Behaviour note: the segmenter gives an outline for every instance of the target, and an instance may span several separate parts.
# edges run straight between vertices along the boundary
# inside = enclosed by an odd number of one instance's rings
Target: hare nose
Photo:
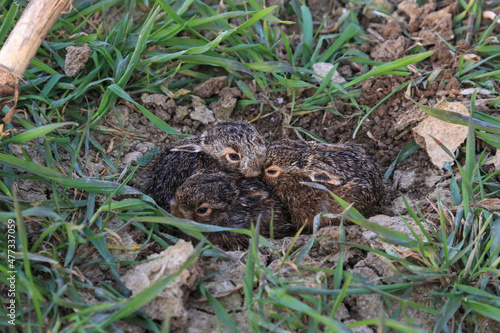
[[[259,170],[248,170],[244,172],[244,176],[247,177],[255,177],[259,176],[260,172]]]

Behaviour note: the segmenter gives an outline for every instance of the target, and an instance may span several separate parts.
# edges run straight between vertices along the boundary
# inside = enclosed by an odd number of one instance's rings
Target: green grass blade
[[[291,308],[295,310],[308,315],[312,318],[325,325],[325,326],[329,331],[337,333],[345,332],[346,333],[351,331],[341,323],[331,318],[322,315],[308,305],[289,295],[287,293],[285,289],[275,289],[270,292],[269,296],[274,299],[280,304],[286,307]]]
[[[270,61],[268,62],[267,62],[246,63],[245,66],[249,69],[262,72],[271,73],[288,73],[295,74],[295,72],[293,68],[289,63],[283,62],[274,61]],[[310,86],[310,84],[307,85]],[[293,80],[288,80],[291,81]]]
[[[327,62],[332,55],[340,49],[343,44],[355,36],[361,33],[361,29],[357,26],[351,23],[342,33],[337,39],[324,53],[319,59],[318,62]],[[398,66],[394,68],[402,67],[403,66]],[[380,75],[379,73],[374,75]],[[364,80],[363,78],[360,82]]]
[[[304,60],[303,63],[309,62],[313,45],[313,21],[311,13],[309,9],[305,4],[300,7],[302,16],[302,34],[303,48],[303,52],[302,56]]]
[[[430,51],[408,56],[388,63],[385,63],[374,68],[367,73],[363,75],[358,77],[344,85],[344,88],[347,88],[357,84],[371,77],[380,75],[384,75],[394,70],[423,60],[431,56],[436,51]]]
[[[121,281],[117,266],[114,258],[107,246],[105,238],[102,234],[98,234],[94,233],[91,229],[87,227],[83,227],[82,234],[93,244],[96,249],[107,263],[109,263],[109,268],[115,280],[118,284],[120,288],[120,293],[124,296],[128,297],[131,293],[125,286]]]
[[[244,95],[245,95],[252,101],[256,102],[257,100],[254,95],[250,89],[245,83],[244,81],[238,80],[236,81],[235,81],[238,87]]]
[[[118,80],[117,84],[123,88],[129,80],[132,74],[136,67],[138,61],[142,53],[146,47],[148,40],[150,34],[157,16],[161,10],[159,5],[152,13],[144,25],[139,34],[139,38],[132,54],[130,58],[129,63],[125,72],[122,77]]]
[[[122,186],[122,184],[101,180],[88,178],[70,179],[63,174],[56,171],[50,168],[6,154],[0,152],[0,162],[29,172],[40,177],[50,179],[56,182],[69,187],[76,188],[86,191],[98,193],[109,194],[113,193]],[[120,190],[118,194],[143,194],[140,191],[129,186],[125,186]]]
[[[255,274],[255,270],[256,262],[254,257],[254,253],[250,248],[247,253],[246,263],[245,268],[245,274],[243,278],[243,287],[246,310],[247,314],[250,314],[253,302],[253,287]]]
[[[76,248],[76,240],[73,231],[73,224],[69,223],[65,224],[66,228],[67,242],[68,247],[67,248],[64,264],[66,266],[70,265],[71,262],[73,258]]]
[[[26,131],[13,137],[2,142],[0,142],[0,147],[11,143],[20,143],[32,140],[33,139],[41,137],[57,128],[62,127],[68,125],[77,125],[77,123],[71,122],[65,122],[63,123],[56,123],[42,126],[33,128]]]
[[[118,210],[133,210],[140,211],[144,209],[151,208],[151,206],[140,199],[125,199],[120,201],[110,202],[109,204],[105,205],[100,208],[101,211]]]
[[[206,297],[209,303],[214,310],[217,316],[228,330],[234,333],[238,333],[239,331],[236,325],[227,312],[218,300],[208,292],[205,289],[203,283],[200,286],[200,291],[204,297]]]
[[[28,295],[31,299],[33,303],[34,309],[38,319],[39,324],[43,326],[43,319],[41,311],[40,303],[45,301],[38,288],[35,282],[31,266],[31,262],[29,258],[29,254],[28,240],[26,228],[24,220],[22,216],[17,197],[15,190],[13,196],[16,219],[17,233],[21,247],[18,250],[22,251],[24,272],[29,285],[29,291]],[[12,270],[14,270],[11,265]]]
[[[470,115],[468,125],[468,131],[466,145],[466,153],[465,157],[466,159],[465,164],[465,168],[464,170],[468,179],[471,184],[473,180],[473,174],[476,162],[475,155],[475,138],[473,126],[472,126],[474,114],[474,106],[476,98],[477,90],[475,90],[472,96],[471,102],[471,106]]]
[[[498,149],[500,149],[500,136],[488,133],[483,132],[475,131],[475,134],[489,144]]]
[[[160,223],[169,225],[174,226],[181,229],[186,232],[198,232],[199,240],[203,238],[199,232],[212,232],[229,231],[249,236],[253,236],[252,235],[251,231],[247,229],[238,229],[222,227],[218,226],[199,223],[189,220],[175,217],[168,215],[163,216],[138,216],[134,217],[134,221],[141,222],[145,222]],[[259,242],[267,246],[271,246],[268,240],[261,236],[259,238]]]
[[[459,290],[468,293],[468,294],[483,298],[489,298],[493,300],[500,301],[500,297],[496,296],[493,294],[484,290],[474,287],[461,284],[457,284],[456,287]]]
[[[59,73],[51,67],[36,58],[33,58],[30,63],[31,65],[40,69],[43,71],[47,72],[49,74],[54,75],[58,75]]]
[[[15,2],[11,2],[9,10],[3,21],[2,25],[0,28],[0,45],[4,45],[4,40],[7,34],[13,25],[20,6],[19,4]]]
[[[346,278],[345,279],[344,284],[340,292],[335,300],[334,304],[331,311],[330,316],[331,317],[333,318],[336,312],[342,303],[342,302],[346,295],[346,293],[349,287],[353,274],[349,273],[348,273]]]
[[[107,194],[112,194],[119,190],[116,194],[121,195],[139,195],[144,194],[136,189],[132,187],[128,186],[122,186],[124,185],[119,183],[97,179],[87,178],[70,179],[66,178],[48,178],[65,186],[72,188],[76,188],[85,191],[94,193]]]
[[[14,156],[3,153],[0,153],[0,163],[12,166],[39,176],[45,178],[65,178],[65,175],[54,170],[38,164],[18,158]]]
[[[492,319],[498,322],[500,322],[500,309],[496,306],[492,306],[488,304],[472,300],[470,300],[466,299],[462,302],[470,308],[476,312],[477,312],[484,316]]]
[[[331,79],[333,76],[333,75],[337,69],[339,64],[337,62],[329,71],[327,75],[323,78],[322,77],[322,81],[318,89],[316,90],[315,95],[310,98],[307,99],[313,101],[319,94],[320,94],[324,91],[327,86],[327,85],[331,83]]]
[[[32,216],[35,217],[47,217],[52,218],[57,221],[62,220],[61,216],[60,216],[51,209],[49,208],[37,206],[38,207],[32,207],[21,211],[21,216],[26,217]],[[15,212],[0,212],[0,220],[7,220],[15,217]]]
[[[403,161],[410,156],[419,149],[420,149],[420,146],[413,140],[404,146],[398,154],[396,158],[391,164],[384,175],[384,178],[387,179],[391,176],[394,171],[397,164]]]
[[[238,27],[236,30],[236,32],[240,33],[245,29],[249,27],[258,21],[263,18],[277,8],[277,6],[271,6],[269,7],[261,10],[254,14],[251,19],[250,19],[246,22]]]

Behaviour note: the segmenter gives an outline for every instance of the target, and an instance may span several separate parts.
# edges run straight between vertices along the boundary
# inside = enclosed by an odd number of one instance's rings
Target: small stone
[[[215,120],[214,113],[205,105],[198,105],[194,107],[194,111],[190,113],[189,114],[190,118],[194,120],[196,120],[206,125],[215,122]]]
[[[84,68],[90,56],[94,51],[86,45],[81,46],[69,46],[66,48],[67,52],[65,59],[65,68],[64,68],[66,76],[75,77]]]
[[[313,75],[313,79],[318,82],[322,82],[327,75],[334,66],[333,64],[324,62],[320,62],[313,64],[312,68],[313,68],[314,73],[318,75]],[[336,69],[334,73],[332,76],[331,81],[337,83],[343,83],[347,81],[339,74],[337,70]]]
[[[403,216],[404,220],[401,217],[397,216],[392,217],[390,216],[380,214],[369,218],[370,222],[395,230],[404,234],[413,239],[415,239],[411,231],[406,224],[405,221],[409,224],[413,231],[418,235],[423,235],[419,227],[410,216]],[[370,231],[366,231],[362,234],[369,240],[375,240],[379,238],[374,232]]]
[[[337,320],[344,320],[350,318],[349,312],[344,303],[343,304],[342,302],[335,313],[334,318]]]
[[[188,319],[188,314],[185,303],[187,296],[197,283],[201,277],[199,265],[195,263],[188,268],[184,270],[161,291],[157,294],[155,298],[141,308],[142,313],[151,318],[157,320],[164,320],[167,312],[171,317],[171,326],[173,330],[180,329],[186,326]],[[193,251],[193,247],[191,243],[180,240],[177,244],[158,254],[153,254],[147,259],[154,259],[138,265],[128,271],[122,279],[127,288],[131,290],[134,297],[149,287],[163,278],[179,271],[190,255]]]
[[[162,105],[167,102],[168,98],[169,100],[168,96],[161,94],[153,94],[149,95],[147,94],[143,94],[141,97],[142,100],[144,104],[148,104],[149,103],[158,105]]]
[[[237,88],[232,88],[226,87],[221,90],[219,100],[215,102],[210,104],[210,107],[213,111],[216,118],[222,120],[229,120],[231,115],[233,111],[236,106],[238,100],[237,98],[241,96],[241,91]]]
[[[124,165],[129,165],[136,161],[143,156],[143,154],[139,152],[135,151],[137,152],[131,152],[124,156],[123,162],[126,164]]]
[[[194,94],[202,98],[207,98],[211,96],[219,93],[223,88],[227,86],[227,76],[220,76],[222,77],[218,77],[212,78],[201,84],[194,89]]]
[[[403,197],[399,196],[401,197],[397,197],[391,204],[391,210],[396,214],[406,214],[408,211],[404,202]],[[406,198],[407,201],[410,206],[414,205],[413,204],[413,201],[409,198]]]
[[[175,113],[174,119],[177,123],[183,120],[189,113],[189,108],[186,106],[177,106]]]
[[[408,43],[408,39],[403,36],[400,36],[396,39],[392,39],[388,40],[374,47],[372,51],[370,52],[370,56],[376,61],[380,61],[385,62],[394,60],[400,58],[404,56],[406,50],[406,46]]]
[[[106,114],[105,118],[108,123],[118,128],[125,128],[129,126],[130,125],[129,121],[130,117],[130,111],[128,106],[123,104],[124,105],[117,105],[116,110],[112,110]]]
[[[416,177],[416,173],[414,170],[410,171],[404,171],[396,170],[394,173],[394,182],[395,184],[397,179],[397,188],[403,190],[407,190],[411,188],[415,181]]]

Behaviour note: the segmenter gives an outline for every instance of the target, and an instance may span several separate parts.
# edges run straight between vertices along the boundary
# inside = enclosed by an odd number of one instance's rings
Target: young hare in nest
[[[305,223],[308,230],[312,229],[314,216],[322,212],[341,213],[342,209],[328,192],[301,184],[301,182],[313,182],[321,184],[346,201],[350,203],[363,214],[370,215],[378,209],[386,196],[386,191],[380,170],[371,157],[367,155],[362,147],[353,143],[337,144],[326,144],[312,141],[308,142],[288,140],[281,140],[269,145],[267,152],[267,158],[264,164],[262,179],[284,203],[291,215],[292,221],[297,229]],[[322,217],[320,226],[329,225],[332,221]]]
[[[241,175],[245,177],[255,177],[260,174],[266,154],[266,144],[264,140],[254,127],[248,123],[225,121],[216,124],[201,135],[181,140],[163,150],[159,155],[150,173],[146,188],[146,192],[152,196],[159,205],[170,212],[170,203],[174,198],[176,189],[182,185],[188,177],[201,170],[223,171],[235,175]]]
[[[256,178],[235,177],[222,172],[200,172],[191,176],[177,189],[174,200],[171,205],[172,214],[177,217],[188,219],[201,223],[229,228],[250,229],[251,224],[256,225],[260,217],[260,234],[270,238],[271,219],[273,224],[273,236],[279,238],[289,235],[294,229],[286,212],[281,202],[273,198],[272,194],[266,186]],[[246,248],[248,244],[248,236],[227,231],[206,233],[207,239],[222,248],[231,249]]]

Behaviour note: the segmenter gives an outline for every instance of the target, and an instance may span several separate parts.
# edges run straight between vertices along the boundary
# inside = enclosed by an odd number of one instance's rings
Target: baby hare
[[[346,201],[350,203],[363,214],[373,214],[385,199],[386,191],[380,170],[371,157],[367,155],[362,147],[353,143],[337,144],[326,144],[312,141],[308,142],[288,140],[281,140],[269,145],[267,153],[267,158],[263,167],[264,172],[262,178],[264,182],[270,187],[276,196],[282,200],[290,213],[292,221],[297,229],[306,223],[306,229],[312,230],[314,216],[322,212],[341,213],[342,209],[332,197],[326,191],[309,187],[300,182],[315,182],[321,184]],[[332,222],[324,217],[321,221],[321,227]]]
[[[177,217],[188,219],[201,223],[230,228],[249,229],[252,223],[256,225],[260,216],[260,234],[269,238],[271,219],[273,222],[273,234],[277,239],[289,235],[293,230],[293,226],[289,221],[289,217],[280,202],[272,197],[271,193],[265,185],[256,178],[235,177],[222,172],[200,172],[191,176],[177,189],[174,200],[171,205],[172,214]],[[246,248],[248,244],[248,236],[231,232],[230,231],[206,233],[207,239],[222,248],[231,249]]]
[[[254,178],[260,174],[266,154],[266,144],[264,140],[254,127],[248,123],[225,121],[218,123],[200,135],[178,141],[161,152],[155,162],[146,185],[146,192],[152,196],[159,205],[168,211],[170,210],[170,203],[174,198],[176,190],[188,177],[201,170],[211,170],[224,171],[231,174]]]

